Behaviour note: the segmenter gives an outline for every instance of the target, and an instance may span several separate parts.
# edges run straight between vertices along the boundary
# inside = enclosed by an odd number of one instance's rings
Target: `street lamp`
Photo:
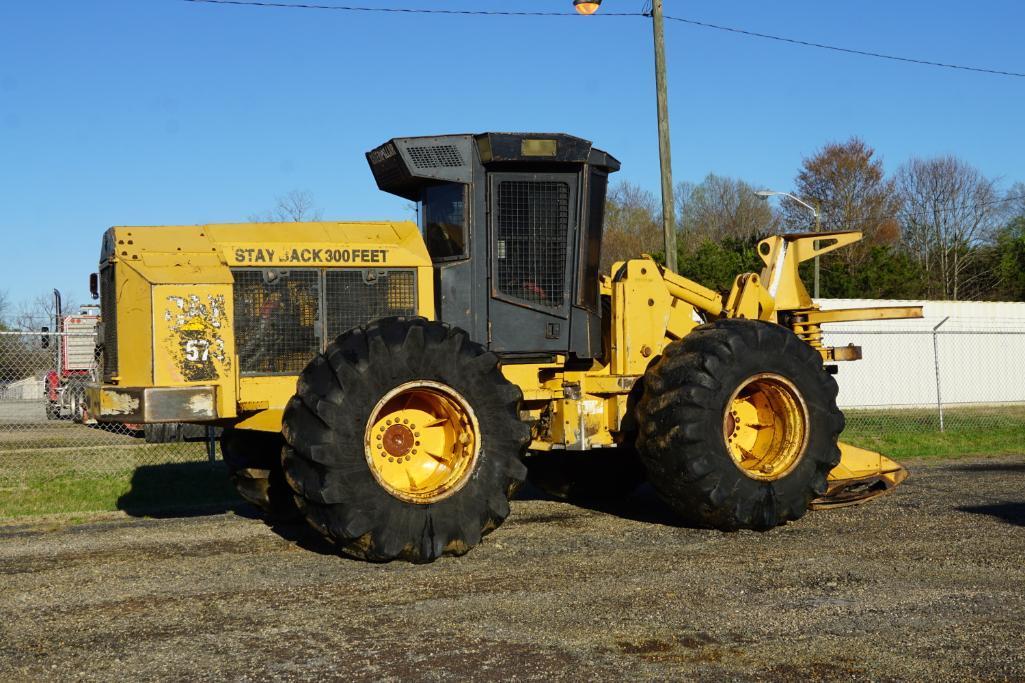
[[[821,232],[821,215],[819,209],[815,206],[790,193],[778,191],[764,190],[753,192],[764,200],[774,196],[780,196],[788,198],[807,208],[812,211],[815,218],[815,232]],[[820,267],[818,254],[814,258],[814,283],[813,287],[814,291],[813,298],[819,298]]]
[[[590,15],[595,13],[600,6],[602,0],[574,0],[573,5],[577,12],[583,15]]]
[[[651,13],[653,24],[659,146],[661,174],[661,190],[663,225],[666,267],[675,273],[677,266],[676,233],[674,223],[675,214],[671,165],[671,156],[667,94],[664,37],[663,0],[652,0]],[[578,13],[586,15],[594,14],[601,4],[601,0],[574,0],[573,5]]]

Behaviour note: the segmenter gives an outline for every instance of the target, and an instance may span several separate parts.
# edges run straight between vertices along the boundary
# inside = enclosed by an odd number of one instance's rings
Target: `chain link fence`
[[[831,346],[860,345],[864,355],[861,361],[837,364],[838,402],[848,419],[843,439],[898,456],[1025,454],[1025,328],[984,326],[945,318],[938,323],[907,329],[860,329],[851,327],[825,332],[825,343]]]
[[[221,463],[217,461],[216,432],[196,425],[147,425],[101,424],[92,419],[85,406],[85,385],[97,378],[95,334],[11,332],[0,332],[0,518],[37,514],[133,508],[143,513],[164,508],[231,494],[220,485],[224,477]]]
[[[121,509],[146,515],[156,510],[236,500],[223,472],[213,431],[193,425],[132,425],[96,424],[83,408],[84,385],[96,377],[95,342],[92,334],[0,332],[0,517]],[[1025,329],[946,329],[941,325],[935,329],[871,330],[847,329],[826,331],[826,344],[862,346],[864,360],[838,364],[839,403],[848,417],[844,440],[897,457],[976,454],[1025,453]]]

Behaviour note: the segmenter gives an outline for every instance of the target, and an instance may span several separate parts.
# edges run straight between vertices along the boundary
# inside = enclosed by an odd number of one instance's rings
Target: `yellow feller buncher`
[[[904,468],[881,455],[837,442],[845,421],[836,404],[835,363],[860,358],[860,348],[823,346],[822,323],[921,316],[917,307],[822,311],[811,300],[797,273],[799,263],[861,239],[857,232],[782,235],[760,241],[761,274],[740,274],[726,296],[666,270],[648,256],[614,264],[608,276],[599,271],[607,181],[620,162],[585,140],[562,134],[486,134],[392,139],[366,155],[379,188],[418,203],[420,225],[404,222],[334,222],[110,228],[103,237],[98,284],[102,313],[102,381],[88,389],[89,410],[101,420],[134,423],[187,422],[221,426],[223,458],[241,495],[274,516],[301,515],[346,554],[378,562],[395,559],[423,562],[467,552],[509,515],[509,498],[527,476],[555,496],[578,498],[627,494],[644,478],[688,523],[722,529],[768,529],[803,516],[810,507],[857,503],[891,489],[906,477]]]

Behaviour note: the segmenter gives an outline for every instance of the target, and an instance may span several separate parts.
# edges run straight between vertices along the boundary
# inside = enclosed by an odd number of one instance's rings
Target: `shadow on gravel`
[[[987,515],[998,518],[1007,523],[1018,526],[1025,526],[1025,503],[1003,503],[997,504],[958,507],[958,510],[964,512]]]
[[[995,462],[991,463],[969,463],[950,467],[949,469],[956,471],[971,472],[1025,472],[1025,462]]]
[[[274,521],[264,520],[267,525],[273,532],[286,541],[293,543],[301,549],[322,555],[340,556],[344,559],[350,559],[338,552],[332,544],[317,531],[302,519],[286,521]]]
[[[132,516],[163,518],[204,516],[234,511],[243,516],[249,516],[245,510],[248,506],[240,499],[228,480],[222,463],[189,462],[139,466],[133,473],[128,491],[119,497],[116,504],[117,508]]]
[[[659,498],[649,483],[641,484],[632,494],[621,500],[565,500],[549,495],[527,482],[518,492],[514,499],[528,501],[532,500],[557,502],[642,523],[676,527],[690,527],[682,518]]]

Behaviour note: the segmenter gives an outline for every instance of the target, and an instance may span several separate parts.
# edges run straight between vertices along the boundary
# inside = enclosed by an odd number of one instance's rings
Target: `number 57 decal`
[[[209,357],[209,352],[210,342],[206,340],[188,340],[185,344],[185,359],[192,362],[206,362]]]

